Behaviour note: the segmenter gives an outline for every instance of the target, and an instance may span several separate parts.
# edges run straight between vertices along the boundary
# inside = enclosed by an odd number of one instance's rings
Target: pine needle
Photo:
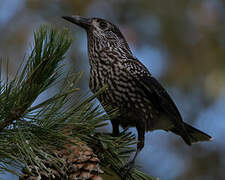
[[[1,173],[8,172],[18,174],[22,172],[14,172],[14,168],[20,169],[26,165],[28,172],[30,166],[40,169],[47,174],[51,171],[47,165],[46,167],[46,162],[50,162],[56,169],[65,168],[65,164],[52,153],[54,150],[62,148],[65,144],[70,143],[71,138],[85,142],[93,149],[101,161],[101,165],[109,175],[115,172],[122,179],[121,169],[127,161],[130,155],[135,149],[131,146],[136,143],[134,135],[125,131],[121,133],[119,137],[113,137],[108,134],[102,134],[96,133],[96,128],[107,125],[106,120],[117,115],[117,111],[113,109],[111,114],[106,115],[104,111],[94,104],[93,100],[105,90],[106,86],[94,95],[84,100],[80,103],[74,96],[79,89],[77,85],[82,73],[69,75],[62,79],[62,62],[68,49],[73,42],[67,30],[58,31],[53,28],[45,26],[41,26],[39,30],[34,33],[34,44],[30,55],[27,59],[25,66],[21,66],[17,73],[16,77],[11,81],[8,80],[4,81],[0,72],[0,170]],[[61,90],[37,105],[33,106],[32,105],[39,95],[60,81],[63,85]],[[150,180],[154,179],[137,170],[135,169],[127,175],[128,179],[138,179]],[[68,126],[72,133],[68,135],[63,132]],[[74,101],[73,104],[69,106],[72,97]],[[3,68],[1,64],[0,68]]]

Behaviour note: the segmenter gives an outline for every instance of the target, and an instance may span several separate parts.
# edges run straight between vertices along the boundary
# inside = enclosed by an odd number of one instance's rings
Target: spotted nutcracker
[[[89,85],[92,92],[96,92],[105,85],[109,85],[99,100],[103,106],[106,104],[116,109],[119,109],[119,115],[115,118],[111,120],[114,135],[119,135],[119,124],[124,128],[132,126],[136,127],[138,134],[137,150],[133,159],[131,162],[134,163],[136,156],[144,146],[145,132],[158,129],[162,129],[166,131],[170,131],[182,137],[186,144],[190,145],[193,143],[200,141],[208,141],[212,138],[205,133],[183,122],[182,118],[175,104],[163,87],[160,84],[151,74],[148,70],[132,53],[124,37],[117,26],[106,20],[98,18],[86,18],[79,16],[63,16],[63,18],[85,29],[87,33],[88,47],[88,52],[90,67],[90,80]]]

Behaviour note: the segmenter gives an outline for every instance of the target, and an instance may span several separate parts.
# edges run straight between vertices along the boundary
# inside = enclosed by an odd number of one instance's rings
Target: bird
[[[180,113],[176,105],[168,93],[154,76],[150,72],[133,54],[124,36],[118,27],[109,21],[101,18],[88,18],[76,15],[64,16],[62,18],[74,24],[79,26],[85,30],[87,34],[88,48],[88,54],[90,66],[90,75],[89,86],[92,92],[95,93],[107,84],[107,88],[98,98],[103,107],[107,105],[118,110],[118,115],[110,120],[113,128],[112,133],[115,137],[119,135],[119,125],[123,128],[136,127],[138,138],[136,152],[129,164],[134,164],[136,158],[140,151],[143,149],[145,141],[145,133],[149,131],[160,130],[170,131],[181,137],[188,146],[196,142],[203,141],[207,141],[211,140],[211,136],[199,130],[184,122]]]

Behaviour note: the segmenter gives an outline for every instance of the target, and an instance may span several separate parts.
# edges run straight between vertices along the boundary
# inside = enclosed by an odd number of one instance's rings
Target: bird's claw
[[[134,167],[134,161],[129,161],[131,162],[126,163],[121,169],[123,175],[122,179],[125,180],[128,176],[130,172],[131,172]]]

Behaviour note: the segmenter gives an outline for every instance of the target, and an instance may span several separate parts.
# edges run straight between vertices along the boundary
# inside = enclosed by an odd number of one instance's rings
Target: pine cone
[[[46,172],[37,167],[30,165],[22,170],[23,174],[19,179],[22,180],[33,180],[52,179],[56,180],[60,179],[79,180],[103,180],[101,179],[103,178],[98,175],[105,173],[100,169],[99,164],[100,161],[94,153],[92,149],[90,148],[84,143],[79,140],[77,141],[73,139],[74,140],[70,140],[70,143],[65,145],[63,149],[54,151],[53,154],[63,162],[64,162],[65,166],[60,169],[56,168],[53,164],[49,162],[45,162],[44,165],[48,168],[49,172]],[[70,132],[65,132],[68,136]]]

